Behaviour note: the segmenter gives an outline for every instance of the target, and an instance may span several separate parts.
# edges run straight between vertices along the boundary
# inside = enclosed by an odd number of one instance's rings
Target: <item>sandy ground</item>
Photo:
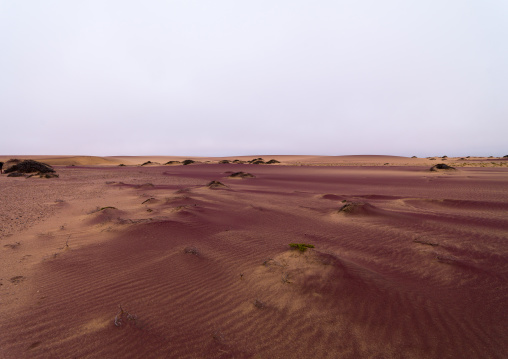
[[[444,161],[385,156],[318,157],[314,156],[261,156],[280,160],[283,165],[218,164],[216,158],[199,158],[200,164],[157,166],[178,157],[123,157],[29,156],[56,166],[59,178],[53,179],[0,177],[0,358],[485,358],[506,358],[508,341],[508,171],[506,159],[469,158],[457,171],[429,172],[430,166]],[[289,249],[290,242],[315,245],[305,252]],[[229,178],[231,172],[250,172],[255,178]],[[208,182],[219,181],[225,185],[209,189]],[[446,159],[447,164],[458,164],[460,159]],[[149,160],[156,164],[138,166]]]

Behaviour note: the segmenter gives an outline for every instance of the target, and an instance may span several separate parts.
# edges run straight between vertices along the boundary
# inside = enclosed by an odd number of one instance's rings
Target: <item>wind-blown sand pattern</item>
[[[428,171],[436,160],[380,157],[311,158],[275,156],[283,165],[218,164],[215,158],[213,164],[138,166],[147,161],[162,163],[181,157],[95,158],[46,159],[61,176],[53,179],[0,177],[0,284],[0,358],[481,358],[506,358],[508,345],[508,168],[500,166],[459,168],[451,173]],[[305,243],[315,245],[304,252],[291,250],[288,243]],[[229,178],[235,172],[250,173],[253,177]],[[212,181],[221,182],[224,186],[207,186]]]

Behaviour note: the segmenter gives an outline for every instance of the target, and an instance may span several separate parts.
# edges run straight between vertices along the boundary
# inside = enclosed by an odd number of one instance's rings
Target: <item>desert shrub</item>
[[[153,163],[151,161],[147,161],[142,164],[140,165],[143,166],[148,165]]]
[[[417,156],[413,156],[410,158],[419,158]]]
[[[504,155],[503,158],[508,158],[508,155]]]
[[[12,166],[5,170],[5,173],[17,172],[22,173],[36,173],[34,172],[43,173],[54,173],[55,171],[51,166],[37,161],[31,160],[25,160]]]
[[[173,161],[169,161],[165,163],[165,165],[178,164],[181,162],[179,161],[171,160]]]
[[[262,309],[266,308],[266,304],[260,300],[258,299],[256,299],[253,304],[254,304],[255,307],[259,309]]]
[[[218,181],[212,181],[206,185],[210,188],[216,188],[225,187],[227,186],[222,183]]]
[[[199,251],[196,247],[190,246],[192,247],[187,247],[184,249],[184,253],[188,254],[192,254],[197,256],[199,255]]]
[[[309,248],[314,248],[314,245],[301,243],[290,243],[289,246],[293,249],[297,249],[302,252],[304,252]]]
[[[446,164],[442,163],[438,164],[437,164],[432,167],[431,167],[430,171],[445,170],[454,170],[455,168]]]
[[[117,166],[127,166],[124,164],[120,164]]]
[[[190,159],[186,159],[188,160],[185,160],[181,163],[184,165],[188,165],[194,163],[195,163],[195,161]]]
[[[273,159],[272,159],[267,162],[265,163],[269,164],[273,164],[280,163],[280,161]]]
[[[219,161],[219,164],[228,164],[231,162],[228,160],[223,160]]]
[[[261,161],[264,162],[263,158],[255,158],[247,162],[249,163],[253,163],[257,161]]]
[[[243,172],[236,172],[229,175],[229,177],[233,178],[238,178],[236,177],[242,178],[253,177],[255,176],[249,173]]]

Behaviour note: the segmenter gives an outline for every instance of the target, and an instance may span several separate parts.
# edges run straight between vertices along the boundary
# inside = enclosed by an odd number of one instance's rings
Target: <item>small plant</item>
[[[269,164],[273,164],[280,163],[280,161],[273,159],[272,159],[267,162],[265,163]]]
[[[304,252],[309,248],[314,248],[314,245],[301,243],[290,243],[289,246],[294,249],[298,249],[299,251]]]
[[[259,309],[264,309],[266,306],[266,304],[258,299],[256,299],[253,304],[254,304],[255,307]]]
[[[129,321],[134,321],[134,324],[137,318],[137,317],[123,310],[123,309],[120,304],[119,306],[119,311],[115,317],[114,322],[115,326],[119,327],[123,325],[124,319],[126,319]]]
[[[196,162],[190,159],[186,159],[188,160],[185,160],[181,163],[184,165],[188,165]]]
[[[283,284],[288,284],[292,283],[289,279],[289,275],[288,273],[284,273],[283,275],[282,273],[281,280]]]
[[[199,250],[195,247],[190,246],[192,247],[187,247],[184,249],[184,253],[188,254],[192,254],[198,256],[199,254]]]
[[[122,163],[122,164],[117,165],[119,166],[126,166],[126,165]]]

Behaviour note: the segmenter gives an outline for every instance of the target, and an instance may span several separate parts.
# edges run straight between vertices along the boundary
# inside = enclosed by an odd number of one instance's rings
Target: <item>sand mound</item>
[[[113,222],[120,219],[120,216],[125,213],[115,207],[107,206],[109,207],[105,207],[99,208],[91,214],[89,219],[88,219],[87,223],[91,225],[103,224]]]

